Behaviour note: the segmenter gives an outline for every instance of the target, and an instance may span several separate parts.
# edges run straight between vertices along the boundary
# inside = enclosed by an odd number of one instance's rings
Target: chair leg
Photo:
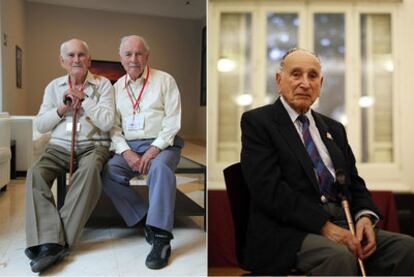
[[[1,192],[5,192],[7,189],[7,185],[6,185],[0,189]]]

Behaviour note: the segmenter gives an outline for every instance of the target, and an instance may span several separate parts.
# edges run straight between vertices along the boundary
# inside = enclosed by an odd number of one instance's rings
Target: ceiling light
[[[251,94],[243,94],[236,96],[235,100],[237,104],[237,105],[242,106],[247,106],[251,104],[253,99]]]
[[[236,65],[235,61],[232,60],[228,58],[220,58],[217,64],[217,69],[221,72],[229,72],[235,69]]]
[[[362,108],[368,108],[372,106],[373,106],[374,102],[375,102],[374,97],[370,96],[362,96],[361,98],[360,96],[359,102],[359,106]]]

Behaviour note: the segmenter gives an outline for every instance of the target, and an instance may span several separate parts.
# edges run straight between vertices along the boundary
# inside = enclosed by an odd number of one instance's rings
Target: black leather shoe
[[[24,252],[27,257],[32,260],[33,260],[38,256],[39,252],[39,246],[32,246],[34,247],[30,247],[26,248]]]
[[[170,232],[149,226],[153,233],[153,237],[152,248],[146,259],[145,263],[148,268],[153,269],[160,269],[164,267],[168,264],[168,260],[171,254],[171,249],[170,240],[173,239],[173,235]]]
[[[54,264],[62,260],[65,256],[69,254],[69,252],[67,248],[61,245],[53,243],[46,243],[48,244],[43,244],[39,246],[39,252],[37,257],[30,263],[31,269],[34,272],[41,272],[48,268]]]
[[[152,245],[153,243],[154,237],[154,233],[151,227],[147,225],[145,225],[144,228],[145,238],[148,244]]]

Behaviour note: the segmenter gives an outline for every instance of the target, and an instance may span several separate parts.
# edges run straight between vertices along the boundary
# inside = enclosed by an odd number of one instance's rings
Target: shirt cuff
[[[125,142],[126,143],[121,143],[113,144],[113,147],[111,147],[111,151],[112,149],[115,150],[116,155],[117,154],[121,154],[120,155],[127,150],[128,150],[130,149],[129,145]]]
[[[150,144],[154,146],[155,146],[161,150],[163,150],[168,147],[170,146],[170,144],[166,142],[162,139],[161,138],[157,138]]]
[[[355,222],[357,222],[359,218],[365,215],[369,215],[373,217],[374,219],[373,225],[375,226],[378,222],[379,220],[379,216],[375,213],[370,210],[365,209],[360,211],[356,214],[355,218]]]

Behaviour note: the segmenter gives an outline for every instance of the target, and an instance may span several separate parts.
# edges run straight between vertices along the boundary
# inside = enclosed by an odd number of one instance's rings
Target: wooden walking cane
[[[77,121],[77,116],[79,109],[79,105],[76,105],[76,107],[74,107],[72,114],[72,130],[71,145],[70,152],[69,171],[69,182],[68,180],[69,185],[71,185],[73,172],[74,154],[75,151],[74,148],[76,141]]]
[[[79,100],[73,108],[72,115],[72,124],[71,145],[70,151],[69,170],[69,179],[68,184],[71,185],[73,172],[74,170],[74,161],[75,151],[74,149],[76,141],[77,121],[77,115],[80,108],[80,104]],[[72,97],[67,96],[64,100],[65,105],[71,104],[73,101]],[[69,76],[69,81],[70,87],[72,90],[72,84]],[[83,89],[83,85],[81,89],[82,91]]]
[[[353,236],[355,236],[355,230],[349,206],[349,203],[346,197],[345,192],[346,183],[345,179],[345,175],[343,171],[341,170],[337,170],[336,173],[336,180],[337,186],[338,196],[341,201],[342,206],[345,213],[346,218],[348,225],[349,228]],[[367,277],[366,276],[365,268],[363,262],[359,257],[358,259],[358,263],[363,277]]]

